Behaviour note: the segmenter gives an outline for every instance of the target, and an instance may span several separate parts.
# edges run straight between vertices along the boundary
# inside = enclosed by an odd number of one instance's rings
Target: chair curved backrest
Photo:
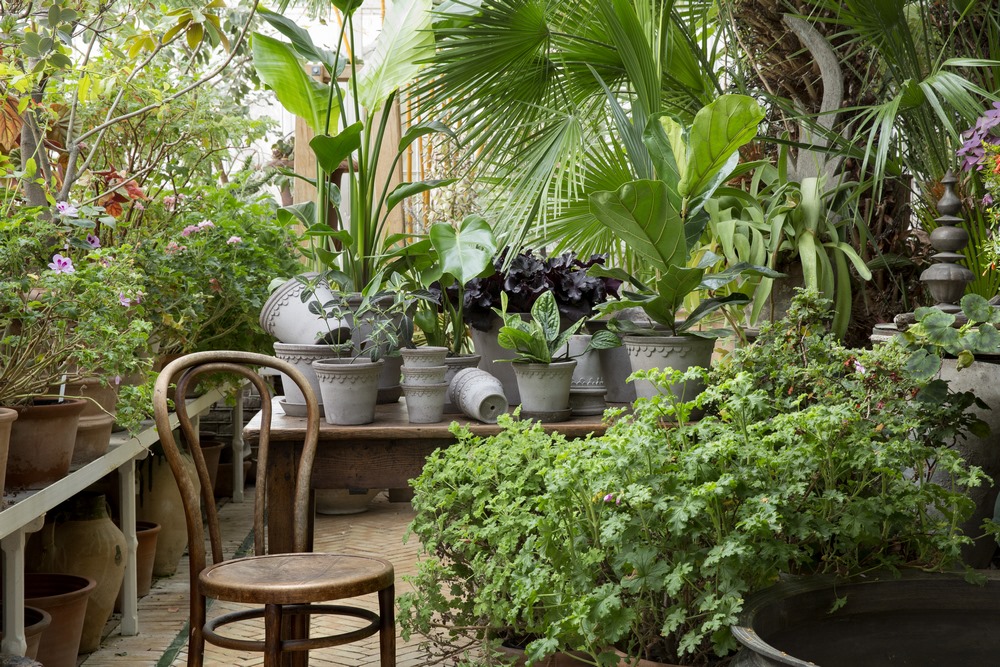
[[[176,387],[176,397],[185,397],[187,387],[199,376],[212,373],[236,374],[254,385],[262,399],[262,417],[259,441],[254,514],[255,552],[258,556],[265,552],[265,514],[268,496],[266,485],[272,408],[269,385],[253,368],[266,367],[278,370],[297,384],[306,400],[307,429],[296,478],[293,529],[294,549],[299,552],[308,551],[309,502],[310,482],[319,433],[319,404],[309,382],[301,372],[290,364],[274,357],[255,353],[235,351],[210,351],[189,354],[169,363],[161,372],[155,384],[153,398],[155,423],[163,449],[177,483],[184,505],[189,540],[190,582],[196,582],[200,572],[208,566],[199,495],[185,465],[171,427],[168,392],[172,378],[181,374]],[[175,408],[183,437],[190,447],[201,485],[201,498],[206,514],[212,553],[212,564],[223,561],[221,536],[213,490],[209,483],[208,472],[199,444],[199,437],[182,398],[177,398]]]

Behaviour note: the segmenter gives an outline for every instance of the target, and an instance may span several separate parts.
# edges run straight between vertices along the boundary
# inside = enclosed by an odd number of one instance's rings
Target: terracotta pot
[[[77,399],[60,402],[47,402],[39,401],[29,406],[14,408],[18,413],[18,419],[12,423],[6,473],[6,485],[10,488],[22,487],[32,489],[43,488],[67,475],[72,460],[80,414],[86,406],[86,401]]]
[[[151,588],[153,568],[155,557],[157,538],[161,527],[156,523],[145,521],[136,521],[136,530],[137,545],[136,552],[137,597],[141,598],[148,594]],[[115,612],[121,612],[123,607],[123,590],[119,590],[118,596],[115,602]]]
[[[203,456],[212,488],[214,489],[217,482],[221,455],[223,451],[230,443],[218,440],[207,440],[200,443]]]
[[[4,408],[0,408],[0,510],[5,505],[2,499],[2,495],[4,488],[11,431],[13,422],[18,418],[18,412],[12,409]]]
[[[72,465],[81,466],[95,460],[107,452],[114,425],[118,393],[118,386],[113,384],[102,385],[100,378],[90,377],[65,385],[65,395],[88,399],[87,404],[80,416],[72,460]]]
[[[32,660],[36,659],[39,646],[44,632],[51,625],[51,615],[47,612],[41,609],[26,606],[24,609],[24,631],[27,648],[24,656]],[[3,637],[3,633],[0,630],[0,641]],[[2,624],[2,616],[0,616],[0,624]]]
[[[157,540],[153,571],[154,576],[169,576],[174,574],[187,545],[187,529],[185,515],[180,494],[170,467],[165,458],[161,456],[150,456],[139,464],[139,480],[142,485],[139,491],[137,506],[137,519],[158,523],[162,527]],[[186,452],[183,456],[187,472],[194,483],[196,489],[200,494],[200,485],[193,461]]]
[[[220,462],[218,472],[216,483],[214,489],[214,495],[218,498],[232,497],[233,493],[233,476],[232,461],[228,462]],[[244,473],[243,477],[244,483],[250,473],[253,463],[250,461],[243,461],[243,467]]]
[[[51,617],[51,623],[44,636],[45,641],[40,643],[36,659],[46,667],[75,667],[89,598],[96,585],[94,579],[68,574],[34,573],[25,575],[25,605],[45,610]]]
[[[53,512],[40,533],[40,550],[35,558],[26,559],[26,570],[33,572],[66,573],[95,580],[96,586],[90,594],[78,652],[87,653],[99,648],[104,627],[110,616],[124,576],[126,547],[124,534],[109,518],[105,496],[98,494],[78,494],[65,508],[65,512]]]

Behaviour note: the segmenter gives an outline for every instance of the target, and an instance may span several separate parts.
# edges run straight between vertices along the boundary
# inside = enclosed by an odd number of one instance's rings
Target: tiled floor
[[[107,629],[108,633],[100,650],[82,658],[82,667],[163,667],[186,664],[187,576],[187,561],[185,556],[174,576],[155,580],[150,593],[139,601],[140,634],[133,637],[122,637],[114,616]],[[343,516],[316,515],[315,550],[320,551],[376,555],[394,562],[397,594],[409,589],[403,577],[413,572],[418,550],[416,538],[405,544],[402,540],[413,513],[408,503],[389,503],[383,493],[377,498],[367,513]],[[310,653],[310,666],[365,667],[378,665],[377,635],[357,643]],[[249,534],[252,523],[252,495],[244,504],[225,504],[219,511],[227,555],[239,548]],[[212,646],[207,646],[205,666],[227,667],[260,665],[264,662],[259,654],[242,655]],[[426,663],[414,640],[407,644],[397,635],[397,664],[401,667],[417,667]],[[349,620],[336,627],[332,620],[314,621],[313,634],[317,635],[346,628]],[[257,627],[232,626],[231,634],[258,635]],[[376,597],[360,600],[359,606],[376,609]],[[209,615],[220,613],[224,608],[221,602],[209,608]]]

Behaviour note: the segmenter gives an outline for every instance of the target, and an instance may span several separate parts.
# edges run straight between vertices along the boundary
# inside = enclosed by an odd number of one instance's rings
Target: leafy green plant
[[[782,275],[766,267],[740,263],[710,274],[707,270],[722,260],[711,252],[694,259],[690,253],[707,225],[706,203],[725,180],[730,179],[738,161],[738,149],[754,138],[764,113],[750,97],[725,94],[699,111],[690,128],[663,114],[652,116],[642,135],[642,141],[652,161],[658,179],[635,180],[614,191],[596,192],[590,196],[591,211],[600,222],[614,232],[647,267],[653,278],[648,284],[642,278],[617,269],[593,268],[591,274],[611,276],[632,284],[632,290],[622,290],[623,298],[605,303],[601,309],[605,314],[640,306],[655,323],[665,326],[674,335],[688,332],[705,317],[727,306],[749,303],[749,296],[738,292],[702,299],[681,322],[678,315],[689,296],[697,292],[721,289],[742,275],[753,274],[777,277]]]
[[[51,221],[29,215],[0,224],[0,308],[0,405],[22,404],[35,397],[58,394],[60,384],[99,374],[111,381],[134,372],[147,370],[149,365],[136,354],[145,345],[151,325],[143,317],[142,292],[144,288],[142,276],[135,269],[132,247],[125,246],[109,249],[92,248],[77,234],[70,236],[59,234]],[[45,268],[36,268],[40,251],[48,254],[51,260]]]
[[[301,203],[279,210],[279,217],[306,225],[306,235],[315,242],[306,252],[317,270],[323,267],[338,272],[337,282],[358,292],[386,268],[391,247],[406,237],[386,234],[389,214],[408,197],[454,182],[450,179],[401,183],[391,189],[391,177],[408,147],[420,137],[438,133],[452,134],[440,121],[410,126],[396,145],[390,146],[385,137],[399,88],[410,82],[433,51],[433,37],[429,31],[431,0],[396,0],[388,4],[381,32],[363,67],[356,61],[315,45],[309,34],[283,15],[261,9],[260,15],[289,42],[255,32],[253,36],[254,63],[259,75],[288,111],[303,118],[316,134],[309,144],[317,158],[316,201]],[[337,44],[342,44],[346,33],[355,45],[354,16],[361,3],[354,0],[337,0],[333,3],[344,15]],[[344,211],[338,183],[332,183],[332,174],[346,163],[350,208]],[[320,84],[305,73],[304,61],[319,62],[331,76],[330,85]],[[328,224],[331,204],[339,212],[343,227],[337,230]],[[338,78],[347,67],[351,73],[345,89],[341,88]],[[388,157],[392,167],[384,174],[376,166]]]
[[[954,527],[972,508],[968,497],[932,482],[933,474],[947,470],[960,485],[983,484],[983,471],[966,464],[952,445],[982,424],[967,410],[975,399],[971,394],[925,392],[926,383],[907,372],[907,352],[892,344],[872,350],[844,348],[827,330],[829,305],[813,296],[797,296],[785,320],[762,327],[761,337],[708,375],[706,391],[693,403],[681,403],[669,392],[636,403],[633,415],[618,413],[605,436],[573,441],[515,421],[503,421],[504,431],[493,439],[460,435],[459,449],[439,451],[414,483],[417,514],[412,527],[429,555],[418,566],[414,593],[404,597],[401,621],[408,632],[427,632],[442,652],[512,634],[529,636],[528,657],[535,661],[558,650],[579,649],[603,667],[619,664],[613,647],[629,656],[685,665],[711,665],[736,648],[729,631],[748,593],[771,584],[780,574],[845,576],[902,568],[944,569],[953,567],[967,538]],[[666,384],[707,374],[701,369],[685,373],[650,371],[644,377]],[[706,411],[700,422],[689,420],[695,407]]]
[[[496,242],[491,227],[481,216],[469,215],[464,218],[458,229],[447,223],[437,223],[431,226],[429,237],[434,254],[433,265],[421,271],[420,278],[423,288],[437,292],[422,301],[422,307],[415,321],[425,334],[430,344],[448,347],[451,355],[460,355],[467,338],[465,318],[465,296],[466,284],[473,279],[481,278],[493,272],[493,257],[496,252]]]
[[[498,342],[503,348],[515,351],[517,355],[512,361],[516,363],[537,363],[548,364],[558,360],[560,355],[568,358],[568,341],[583,326],[585,319],[580,319],[563,330],[560,324],[559,310],[552,291],[545,291],[535,302],[531,310],[531,317],[526,321],[521,318],[521,313],[507,313],[508,300],[506,293],[501,295],[501,309],[493,309],[502,318],[503,324],[499,331]],[[610,331],[602,330],[594,332],[587,349],[606,349],[621,345],[618,337]]]
[[[975,294],[967,294],[961,299],[962,321],[954,315],[933,307],[918,308],[913,314],[917,322],[898,335],[897,340],[912,351],[907,368],[919,377],[928,380],[936,377],[941,367],[942,359],[945,354],[957,357],[959,370],[968,367],[974,360],[976,354],[995,354],[1000,347],[1000,331],[996,328],[1000,321],[1000,310],[994,307],[984,298]]]

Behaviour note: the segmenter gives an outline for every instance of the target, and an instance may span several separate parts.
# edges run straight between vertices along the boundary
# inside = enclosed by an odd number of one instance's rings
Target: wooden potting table
[[[401,402],[377,406],[374,423],[357,426],[333,426],[322,421],[312,479],[313,488],[352,489],[409,489],[409,480],[420,475],[426,459],[434,450],[455,443],[455,436],[449,431],[452,420],[467,426],[472,433],[482,436],[495,435],[501,431],[500,426],[471,421],[461,416],[446,415],[446,420],[436,424],[410,424],[407,419],[405,403]],[[285,416],[275,398],[273,404],[273,421],[269,446],[268,485],[268,540],[270,553],[292,551],[291,521],[279,520],[293,515],[293,488],[297,464],[306,426],[306,418]],[[568,437],[581,437],[591,433],[602,435],[606,428],[601,416],[575,417],[569,421],[542,425],[547,432],[558,432]],[[261,415],[259,411],[243,430],[245,444],[255,444],[260,437]]]

